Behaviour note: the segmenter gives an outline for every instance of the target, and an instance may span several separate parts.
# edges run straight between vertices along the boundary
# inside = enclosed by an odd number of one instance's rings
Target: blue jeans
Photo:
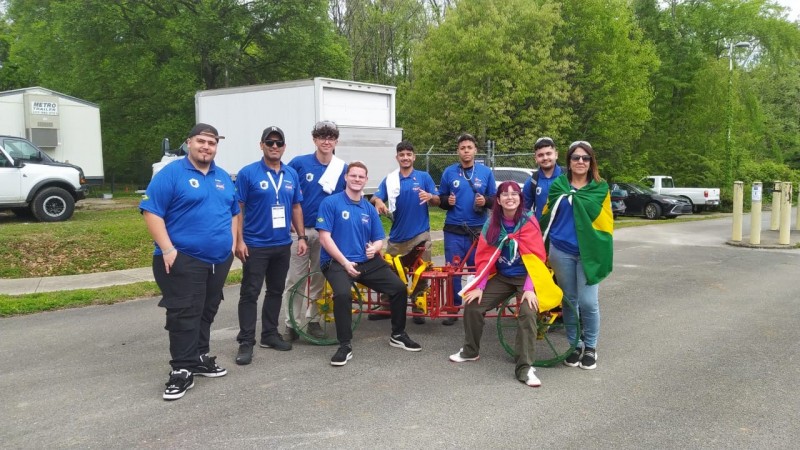
[[[456,265],[453,261],[456,256],[462,261],[472,245],[473,240],[471,236],[457,234],[444,231],[445,261],[452,265]],[[458,294],[462,287],[462,281],[461,277],[453,277],[453,286],[454,304],[459,307],[462,303],[462,299]],[[466,266],[474,266],[474,259],[475,251],[473,250],[467,259]]]
[[[600,316],[598,295],[599,291],[599,284],[593,285],[587,285],[586,278],[579,255],[572,255],[559,250],[550,244],[549,261],[554,271],[559,286],[563,290],[564,296],[575,306],[582,325],[582,339],[585,347],[596,348],[599,331]],[[568,308],[563,308],[563,320],[565,324],[576,324],[574,312]],[[568,339],[572,343],[576,338],[576,326],[565,326]]]

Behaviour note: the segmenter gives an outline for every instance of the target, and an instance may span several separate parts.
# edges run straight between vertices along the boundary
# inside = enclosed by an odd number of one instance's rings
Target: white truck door
[[[0,150],[0,203],[16,203],[25,200],[20,198],[21,192],[21,170],[13,165],[12,161],[4,151]]]

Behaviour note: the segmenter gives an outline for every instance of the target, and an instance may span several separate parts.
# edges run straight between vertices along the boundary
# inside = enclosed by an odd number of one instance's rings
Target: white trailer
[[[0,134],[25,138],[35,144],[53,159],[82,167],[87,180],[93,183],[102,183],[104,174],[99,106],[93,103],[41,87],[32,87],[23,89],[0,92]]]
[[[341,131],[335,154],[346,162],[357,160],[363,161],[369,169],[369,181],[364,193],[373,193],[382,179],[391,171],[397,168],[395,147],[402,138],[402,129],[395,128],[395,87],[323,78],[306,80],[200,91],[195,95],[196,121],[214,125],[225,138],[219,145],[216,163],[234,176],[243,167],[263,157],[258,144],[263,130],[269,126],[278,126],[284,131],[287,145],[283,160],[288,163],[294,156],[311,153],[315,150],[311,134],[312,128],[317,121],[328,120],[335,122]]]

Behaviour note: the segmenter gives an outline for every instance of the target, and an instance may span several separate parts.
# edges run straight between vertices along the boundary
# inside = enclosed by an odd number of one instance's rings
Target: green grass
[[[0,294],[0,317],[4,317],[77,307],[92,305],[106,305],[139,298],[147,298],[161,295],[159,288],[155,282],[140,282],[130,284],[91,289],[85,289],[16,295],[10,295]],[[226,281],[226,285],[240,284],[242,275],[240,269],[230,271]]]
[[[131,198],[114,202],[123,209],[107,209],[101,210],[81,209],[76,211],[72,219],[64,222],[49,223],[25,222],[8,215],[0,217],[3,232],[0,236],[0,278],[22,278],[92,273],[150,266],[153,244],[137,207],[138,199]]]

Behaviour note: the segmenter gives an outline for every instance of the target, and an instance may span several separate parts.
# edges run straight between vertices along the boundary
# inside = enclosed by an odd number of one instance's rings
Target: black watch
[[[309,241],[308,240],[308,236],[304,235],[300,236],[298,236],[298,241],[301,240]]]

